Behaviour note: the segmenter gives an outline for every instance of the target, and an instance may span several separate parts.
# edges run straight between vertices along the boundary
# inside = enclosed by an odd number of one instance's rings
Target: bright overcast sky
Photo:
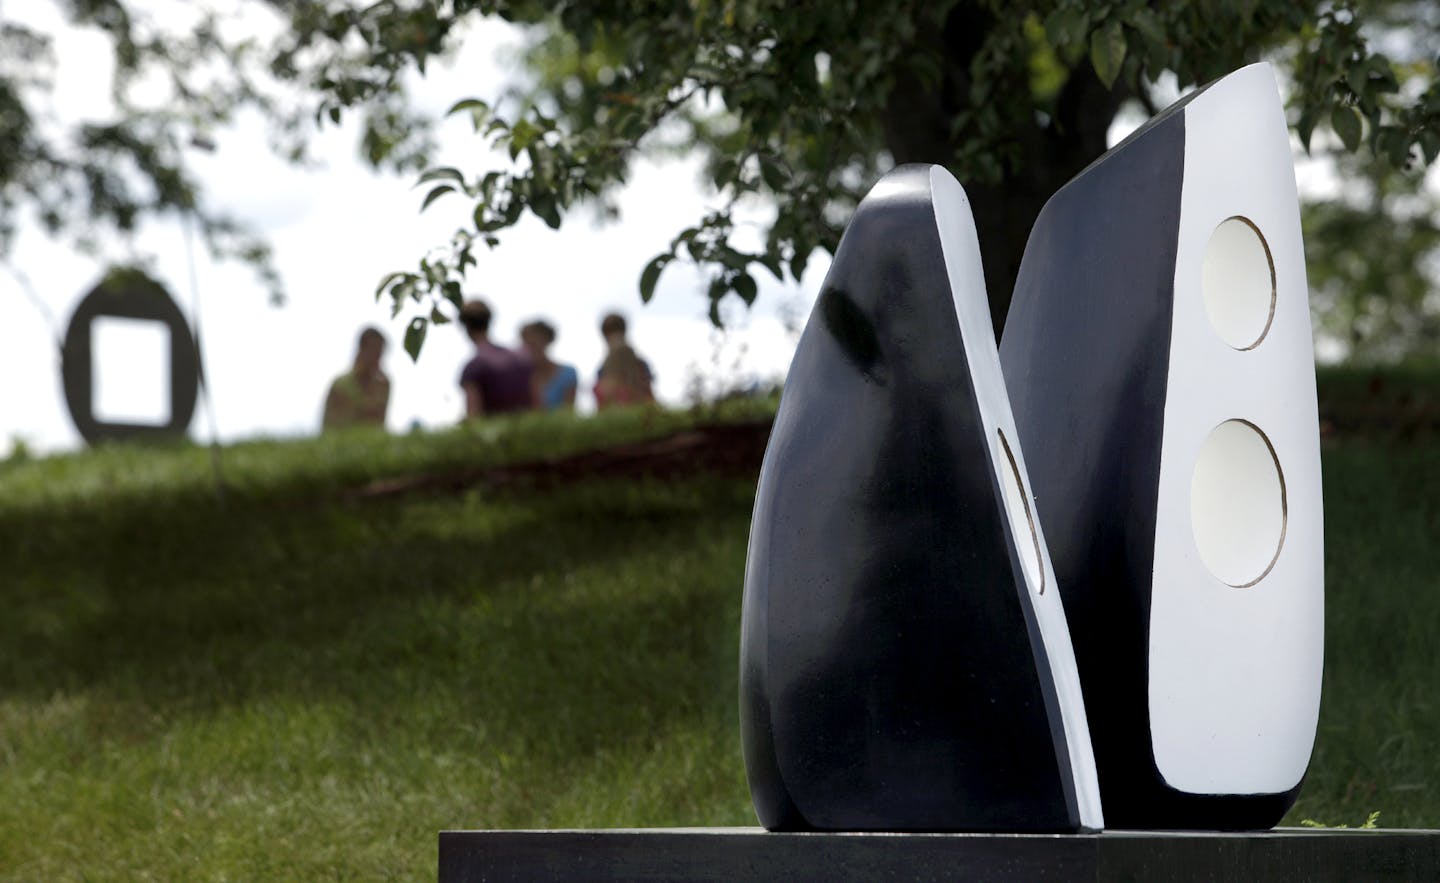
[[[433,328],[417,364],[399,346],[405,324],[372,298],[376,283],[388,271],[410,269],[428,248],[443,243],[467,215],[462,199],[447,196],[419,215],[424,189],[413,189],[413,178],[373,174],[356,158],[355,128],[328,129],[314,145],[323,169],[296,169],[271,156],[260,122],[251,119],[218,134],[216,152],[192,155],[209,203],[253,225],[271,240],[290,301],[274,308],[243,265],[213,264],[198,246],[199,317],[220,439],[314,434],[327,385],[352,359],[356,334],[366,323],[380,326],[392,342],[384,363],[393,383],[388,425],[394,430],[452,425],[464,411],[457,378],[470,347],[453,325]],[[642,308],[637,297],[637,274],[679,229],[702,216],[706,203],[698,162],[641,163],[619,199],[620,219],[597,226],[582,209],[556,233],[529,216],[472,270],[467,291],[488,298],[497,313],[493,337],[513,342],[520,323],[544,316],[560,329],[551,355],[580,369],[583,410],[603,349],[597,326],[602,312],[617,308],[630,316],[632,342],[656,369],[658,396],[668,403],[682,403],[695,376],[736,381],[778,379],[787,368],[796,338],[782,317],[807,315],[829,262],[817,251],[801,286],[781,284],[761,272],[759,300],[753,312],[732,303],[733,326],[722,339],[708,324],[703,282],[690,268],[674,264],[663,274],[654,302]],[[6,382],[0,405],[0,457],[19,439],[36,451],[65,450],[80,444],[64,404],[55,339],[82,296],[100,279],[108,259],[151,256],[151,268],[194,321],[183,234],[177,222],[150,223],[134,239],[101,257],[80,255],[31,228],[23,230],[11,259],[60,326],[52,326],[11,274],[0,273],[6,320],[0,327],[0,375]],[[123,327],[105,333],[109,344],[96,367],[97,407],[118,417],[155,413],[165,382],[157,340]],[[42,3],[25,13],[58,34],[55,114],[63,120],[104,115],[107,105],[108,47],[100,36],[61,27]],[[501,24],[478,28],[453,63],[433,67],[417,94],[436,113],[463,96],[496,97],[508,80],[500,66],[516,38]],[[479,142],[465,119],[444,126],[438,162],[474,170]],[[209,420],[202,403],[191,426],[192,438],[209,440]],[[1112,144],[1139,121],[1129,120],[1112,128]]]

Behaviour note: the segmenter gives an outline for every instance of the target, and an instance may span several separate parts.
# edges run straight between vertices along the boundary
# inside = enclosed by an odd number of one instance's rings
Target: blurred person
[[[490,341],[489,335],[492,313],[485,301],[472,299],[462,305],[458,319],[475,345],[475,352],[461,373],[460,384],[465,393],[467,418],[527,410],[536,406],[532,387],[533,365],[528,353],[499,346]]]
[[[547,349],[556,339],[555,327],[543,320],[535,320],[523,326],[520,333],[522,344],[530,356],[534,367],[532,378],[532,390],[537,406],[545,410],[553,410],[574,407],[578,383],[578,373],[573,366],[555,362],[548,356]]]
[[[361,425],[384,426],[390,393],[390,383],[380,365],[387,343],[382,333],[374,327],[365,327],[359,335],[356,354],[352,368],[332,382],[325,401],[322,430],[330,430]]]
[[[603,409],[614,406],[655,402],[653,391],[653,374],[647,362],[636,353],[626,340],[627,322],[619,313],[609,313],[603,317],[600,328],[607,346],[607,354],[599,369],[594,392],[598,408]]]

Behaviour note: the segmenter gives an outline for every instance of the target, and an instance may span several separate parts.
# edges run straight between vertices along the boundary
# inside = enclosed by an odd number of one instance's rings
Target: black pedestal
[[[1095,835],[897,834],[781,834],[755,828],[441,832],[439,842],[439,883],[482,881],[770,881],[1105,881],[1233,880],[1238,881],[1401,881],[1440,880],[1440,830],[1283,829],[1257,833],[1111,832]]]

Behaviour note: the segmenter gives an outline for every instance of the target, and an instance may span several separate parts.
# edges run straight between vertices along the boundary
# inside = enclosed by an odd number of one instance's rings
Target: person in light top
[[[321,428],[326,431],[360,425],[384,426],[390,392],[390,383],[380,364],[386,348],[386,340],[379,330],[366,326],[359,336],[356,355],[351,369],[334,380],[326,397]]]

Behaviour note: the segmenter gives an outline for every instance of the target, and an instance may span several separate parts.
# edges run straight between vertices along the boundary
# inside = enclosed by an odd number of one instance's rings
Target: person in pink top
[[[461,373],[460,384],[465,393],[467,418],[527,410],[535,407],[532,385],[533,362],[523,350],[512,350],[494,344],[488,337],[492,314],[488,305],[482,300],[469,300],[460,308],[460,322],[475,345],[475,352]]]
[[[653,387],[653,374],[648,363],[635,352],[626,339],[627,325],[624,317],[617,313],[609,313],[602,318],[601,329],[607,348],[607,354],[599,369],[594,391],[598,409],[603,410],[613,407],[654,402]]]

